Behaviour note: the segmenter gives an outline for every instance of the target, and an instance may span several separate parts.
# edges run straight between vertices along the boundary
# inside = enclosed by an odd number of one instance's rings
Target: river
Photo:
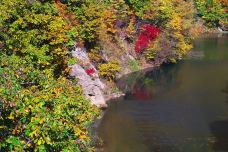
[[[194,48],[192,51],[199,55],[196,57],[184,59],[176,64],[168,65],[164,65],[159,68],[152,70],[148,70],[132,73],[122,78],[117,82],[120,89],[126,92],[125,96],[119,99],[113,100],[109,105],[98,129],[98,134],[104,142],[104,152],[228,152],[228,36],[211,36],[209,37],[196,39],[194,43]]]

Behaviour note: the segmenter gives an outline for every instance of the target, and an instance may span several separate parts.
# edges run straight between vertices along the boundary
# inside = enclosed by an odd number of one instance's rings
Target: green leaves
[[[225,6],[223,6],[222,2],[221,2],[217,0],[195,0],[195,3],[198,10],[200,16],[206,21],[207,25],[212,27],[213,26],[221,21],[226,19],[227,17],[225,10]]]
[[[0,88],[0,109],[1,113],[0,130],[1,141],[0,145],[0,149],[4,151],[21,151],[30,149],[50,151],[60,151],[64,149],[70,149],[74,151],[81,148],[74,142],[80,138],[82,147],[90,148],[90,141],[88,132],[88,126],[92,123],[95,116],[98,116],[99,112],[97,108],[84,99],[81,89],[66,78],[62,77],[55,79],[51,71],[43,71],[35,68],[32,63],[27,62],[16,56],[3,56],[2,54],[0,64],[0,74],[2,77],[0,80],[1,85]]]
[[[89,101],[85,100],[79,86],[62,75],[67,68],[67,64],[72,64],[76,62],[72,59],[68,61],[68,48],[74,45],[75,40],[79,33],[77,22],[73,16],[63,4],[54,1],[24,0],[0,0],[0,53],[0,113],[0,151],[64,151],[85,151],[92,145],[89,136],[88,126],[93,122],[94,117],[99,115],[99,110],[94,106],[90,105]],[[80,143],[76,144],[74,142],[80,139]]]
[[[4,45],[4,52],[8,52],[22,56],[30,59],[34,64],[38,63],[39,66],[43,68],[49,68],[50,64],[62,65],[58,67],[66,68],[66,63],[68,50],[66,46],[72,46],[76,36],[77,36],[77,30],[74,28],[70,29],[69,23],[64,16],[61,15],[61,10],[52,2],[41,2],[37,0],[29,1],[20,0],[16,1],[14,0],[11,2],[4,0],[0,2],[0,9],[1,7],[0,15],[1,17],[0,28],[3,34],[0,34],[1,40]]]

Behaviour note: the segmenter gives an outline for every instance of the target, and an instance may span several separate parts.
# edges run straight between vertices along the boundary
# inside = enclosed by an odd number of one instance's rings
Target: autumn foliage
[[[91,75],[95,73],[95,69],[93,68],[88,68],[90,69],[86,69],[86,73],[89,75]]]
[[[192,38],[189,32],[194,22],[194,6],[192,1],[180,0],[70,0],[0,0],[0,121],[0,151],[64,151],[69,152],[90,151],[94,150],[91,142],[89,126],[99,114],[98,108],[93,106],[84,98],[83,93],[79,85],[68,76],[69,69],[68,65],[75,64],[75,60],[71,58],[71,51],[75,46],[76,43],[90,51],[89,56],[90,60],[99,71],[92,68],[87,68],[86,73],[91,76],[95,71],[103,78],[111,81],[117,78],[119,72],[129,65],[135,69],[139,68],[142,60],[146,58],[153,62],[157,59],[165,59],[161,61],[173,62],[183,57],[192,47]],[[198,11],[204,20],[212,25],[218,23],[227,24],[227,12],[225,15],[225,1],[216,0],[212,1],[202,0],[194,0]],[[147,96],[136,89],[135,92],[139,97]],[[134,54],[141,54],[139,61],[134,59]],[[132,52],[132,45],[136,52]]]
[[[157,38],[160,32],[160,29],[152,25],[148,24],[145,24],[141,26],[142,31],[139,34],[135,43],[135,49],[136,53],[140,53],[143,49],[147,48],[148,44],[152,41]]]

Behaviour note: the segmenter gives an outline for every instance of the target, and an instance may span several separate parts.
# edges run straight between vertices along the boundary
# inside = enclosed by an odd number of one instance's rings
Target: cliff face
[[[82,88],[87,99],[88,99],[92,102],[91,103],[99,107],[105,107],[107,106],[104,98],[103,91],[106,87],[104,83],[102,83],[100,79],[97,71],[93,64],[90,61],[84,48],[76,47],[72,53],[72,56],[78,60],[78,63],[75,64],[71,66],[71,76],[74,76],[78,81],[78,82]]]

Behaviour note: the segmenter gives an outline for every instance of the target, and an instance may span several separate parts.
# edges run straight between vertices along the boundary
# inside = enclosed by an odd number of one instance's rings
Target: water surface
[[[205,55],[190,59],[186,59],[174,65],[165,65],[155,70],[138,72],[126,76],[119,80],[119,88],[126,92],[126,96],[111,102],[109,107],[102,121],[98,132],[100,136],[104,141],[104,151],[107,152],[228,152],[228,36],[218,37],[214,37],[203,38],[195,40],[193,51],[199,52]]]

